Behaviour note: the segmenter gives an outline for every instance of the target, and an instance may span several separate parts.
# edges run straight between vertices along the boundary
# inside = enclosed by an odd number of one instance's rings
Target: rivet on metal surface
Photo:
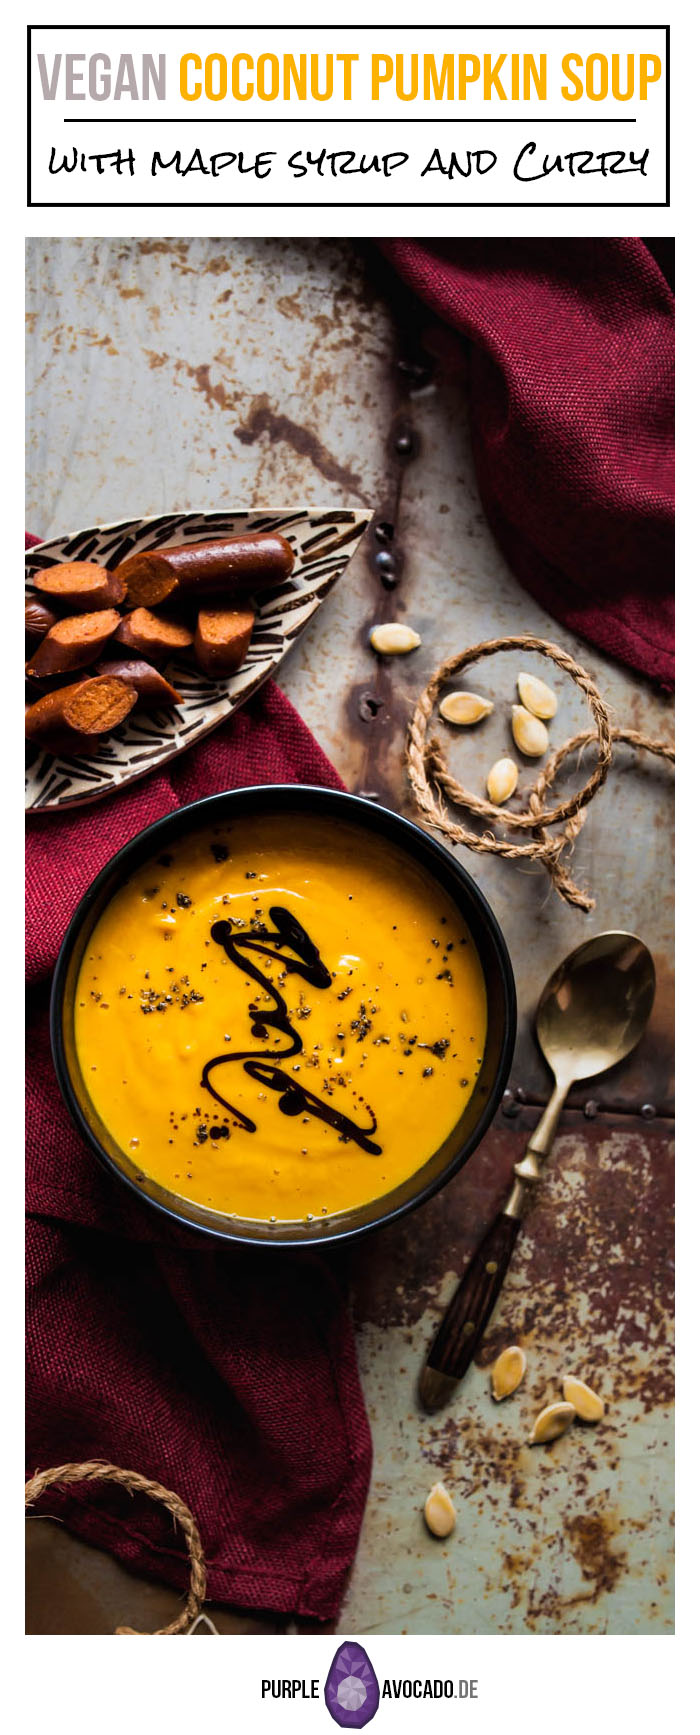
[[[384,701],[377,698],[369,692],[364,692],[359,696],[358,707],[358,712],[361,719],[366,722],[370,722],[374,720],[379,712],[383,707]]]
[[[508,1089],[503,1094],[501,1105],[503,1115],[507,1117],[512,1118],[519,1114],[521,1105],[516,1100],[512,1090]]]
[[[381,543],[392,542],[394,535],[394,525],[387,521],[379,521],[374,526],[374,535],[376,540]]]
[[[407,386],[408,394],[411,398],[435,392],[435,364],[431,357],[424,361],[416,360],[410,361],[402,360],[398,361],[398,371],[403,377]]]
[[[487,1273],[491,1275],[495,1274],[497,1272],[498,1268],[497,1262],[492,1260],[493,1261],[488,1261],[485,1268]]]
[[[399,372],[405,375],[414,389],[419,389],[427,384],[434,372],[434,361],[426,357],[426,360],[410,359],[412,360],[400,359],[397,364]]]
[[[413,451],[413,440],[411,436],[408,432],[403,432],[397,436],[395,443],[395,448],[398,454],[402,456],[407,457],[411,455]]]
[[[592,1119],[596,1117],[598,1113],[598,1103],[593,1099],[589,1099],[584,1106],[583,1112],[585,1117],[589,1119]]]
[[[656,1107],[651,1103],[644,1103],[641,1108],[641,1114],[642,1118],[649,1120],[656,1117]]]
[[[374,565],[379,574],[382,583],[385,589],[392,590],[398,585],[399,580],[394,556],[388,549],[380,549],[374,557]]]

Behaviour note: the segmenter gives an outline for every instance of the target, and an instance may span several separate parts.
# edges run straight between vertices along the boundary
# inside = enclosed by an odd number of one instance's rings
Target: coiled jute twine
[[[595,906],[595,898],[575,884],[562,859],[565,850],[571,850],[586,818],[585,809],[606,780],[613,758],[613,742],[622,742],[675,763],[674,744],[613,725],[610,712],[591,676],[565,651],[549,641],[527,634],[484,641],[441,663],[420,696],[407,731],[407,769],[417,804],[424,818],[454,843],[461,843],[479,853],[494,853],[511,860],[532,859],[542,862],[558,894],[570,905],[590,912]],[[512,812],[464,789],[450,772],[438,739],[427,737],[433,711],[442,689],[465,668],[490,656],[514,650],[538,652],[556,664],[583,692],[596,725],[571,737],[555,750],[537,777],[525,811]],[[546,796],[567,756],[597,742],[596,764],[583,787],[553,808],[545,808]],[[450,818],[443,797],[482,820],[491,821],[512,831],[532,834],[526,842],[516,842],[495,835],[490,828],[478,833]],[[562,827],[553,835],[547,835],[553,827]]]
[[[180,1497],[157,1482],[148,1479],[136,1472],[122,1469],[108,1462],[88,1461],[80,1463],[69,1463],[37,1473],[25,1483],[25,1509],[30,1508],[49,1487],[95,1481],[116,1483],[132,1494],[143,1494],[165,1507],[184,1534],[190,1562],[190,1585],[185,1605],[176,1618],[152,1636],[186,1633],[192,1622],[199,1618],[206,1593],[206,1565],[200,1533],[192,1513]],[[131,1627],[123,1626],[116,1629],[116,1634],[142,1637]]]

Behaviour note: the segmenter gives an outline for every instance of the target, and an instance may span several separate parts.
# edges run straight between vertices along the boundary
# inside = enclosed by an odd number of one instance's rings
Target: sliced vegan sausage
[[[138,707],[146,709],[171,708],[183,702],[182,696],[157,669],[144,660],[124,658],[118,659],[107,658],[96,666],[96,675],[121,679],[136,688]]]
[[[34,588],[43,594],[56,600],[57,604],[73,613],[114,607],[125,601],[126,585],[116,570],[112,571],[89,561],[59,563],[37,574],[33,580]]]
[[[116,609],[102,609],[95,612],[66,617],[53,625],[41,642],[26,667],[29,675],[42,678],[69,672],[89,665],[98,659],[118,626],[120,617]]]
[[[85,679],[46,694],[27,708],[25,715],[25,734],[28,740],[54,753],[81,754],[94,751],[104,736],[112,731],[125,719],[136,704],[137,696],[135,687],[122,680],[103,676]]]
[[[205,601],[210,597],[227,597],[232,601],[250,591],[273,586],[284,581],[294,566],[294,551],[286,538],[276,533],[245,533],[235,538],[207,541],[133,555],[115,570],[127,585],[129,605],[152,607],[171,599],[195,595]]]
[[[163,662],[176,653],[186,650],[192,645],[194,634],[189,627],[171,619],[156,614],[144,607],[138,607],[123,617],[114,636],[116,643],[132,652],[137,656],[153,663]]]
[[[236,672],[244,661],[250,644],[255,620],[255,611],[211,607],[199,611],[194,642],[195,659],[202,672],[213,678],[225,678]]]

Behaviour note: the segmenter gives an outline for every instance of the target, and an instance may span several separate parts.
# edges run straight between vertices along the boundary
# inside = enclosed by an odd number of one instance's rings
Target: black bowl
[[[212,1234],[220,1240],[265,1245],[310,1245],[353,1237],[384,1224],[423,1203],[453,1177],[479,1143],[493,1117],[510,1071],[516,1030],[516,1000],[512,968],[501,930],[479,887],[450,854],[419,827],[384,808],[347,794],[313,786],[271,785],[224,792],[185,807],[147,827],[118,852],[97,877],[77,908],[63,941],[54,976],[51,1005],[52,1053],[61,1091],[80,1133],[103,1164],[142,1198],[177,1222]],[[431,1158],[414,1174],[379,1199],[310,1223],[273,1224],[225,1216],[173,1194],[160,1184],[147,1178],[118,1146],[92,1105],[78,1062],[74,1030],[75,991],[81,961],[95,925],[112,896],[137,867],[184,834],[232,819],[275,813],[340,820],[384,838],[417,862],[447,891],[471,931],[479,956],[487,990],[487,1035],[478,1081],[457,1125]]]

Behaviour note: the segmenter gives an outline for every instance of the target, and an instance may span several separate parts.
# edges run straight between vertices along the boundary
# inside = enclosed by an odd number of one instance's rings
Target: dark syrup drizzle
[[[289,975],[298,975],[311,986],[321,989],[331,987],[332,979],[309,935],[293,915],[282,907],[270,907],[269,915],[276,932],[261,924],[245,932],[236,931],[228,919],[219,920],[212,925],[211,937],[223,950],[231,962],[262,987],[273,1003],[272,1009],[264,1010],[253,1004],[249,1005],[252,1037],[267,1040],[271,1029],[288,1038],[289,1047],[275,1053],[255,1051],[226,1052],[211,1059],[204,1066],[200,1083],[245,1131],[256,1132],[256,1123],[227,1100],[210,1081],[211,1072],[220,1065],[240,1060],[247,1075],[279,1093],[279,1111],[291,1117],[305,1112],[323,1121],[337,1131],[345,1141],[351,1141],[370,1154],[380,1155],[382,1148],[368,1136],[377,1129],[376,1117],[370,1109],[371,1126],[365,1130],[317,1097],[302,1084],[292,1080],[275,1062],[298,1055],[303,1049],[302,1039],[290,1021],[288,1008],[282,995],[270,980],[245,953],[254,951],[279,961]],[[288,954],[280,950],[284,945],[289,948]]]

